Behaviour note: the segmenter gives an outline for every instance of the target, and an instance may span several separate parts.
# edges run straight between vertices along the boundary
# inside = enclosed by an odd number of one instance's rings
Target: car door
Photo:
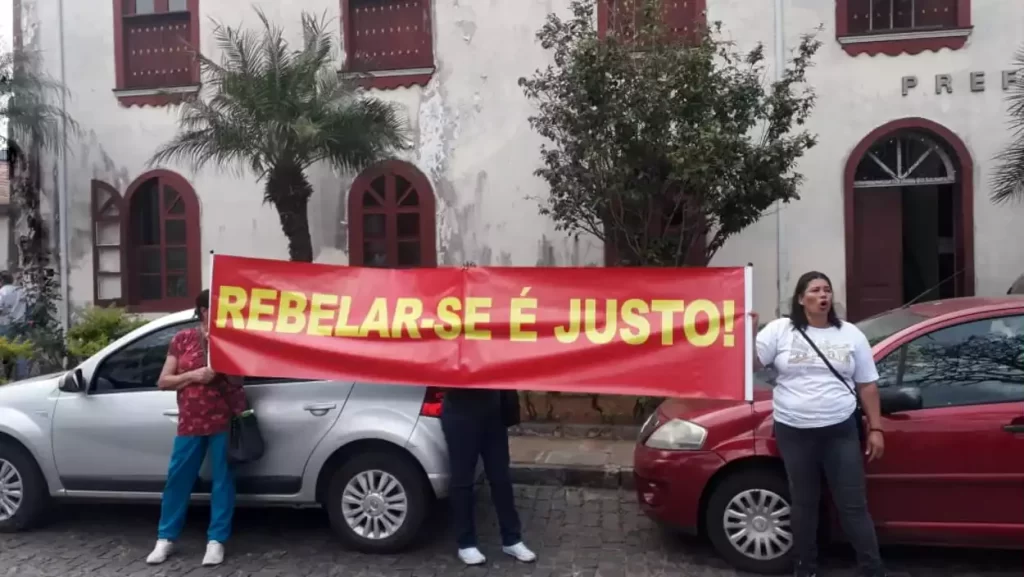
[[[1024,316],[1014,315],[967,320],[917,337],[900,346],[879,363],[880,386],[918,387],[923,400],[922,409],[884,416],[886,451],[884,458],[867,466],[868,500],[881,535],[894,541],[972,545],[1013,546],[1024,542]]]
[[[300,492],[304,470],[310,455],[338,419],[352,389],[353,383],[334,381],[298,381],[286,379],[245,377],[244,381],[246,394],[251,408],[255,411],[266,446],[264,456],[256,462],[239,466],[236,472],[236,483],[238,495],[293,495]],[[202,474],[204,486],[209,483],[209,475],[204,466]]]
[[[53,449],[55,464],[64,488],[70,491],[162,492],[177,424],[177,408],[175,392],[158,390],[156,386],[172,338],[178,331],[196,326],[194,321],[161,327],[106,355],[95,364],[88,362],[82,367],[87,390],[83,392],[61,392],[57,400],[53,421]]]

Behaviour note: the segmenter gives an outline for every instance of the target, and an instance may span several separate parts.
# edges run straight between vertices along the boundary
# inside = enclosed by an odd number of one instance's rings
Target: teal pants
[[[184,526],[191,495],[204,459],[208,456],[212,475],[211,516],[207,540],[225,543],[230,535],[235,501],[235,487],[233,474],[227,456],[229,434],[225,432],[210,436],[177,436],[174,441],[167,478],[162,498],[161,513],[157,538],[173,541],[178,538]]]

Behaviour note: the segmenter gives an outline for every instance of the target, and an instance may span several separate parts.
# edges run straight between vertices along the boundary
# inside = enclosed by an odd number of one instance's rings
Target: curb
[[[572,467],[553,465],[541,465],[521,463],[512,463],[511,468],[511,476],[514,484],[564,487],[577,487],[616,490],[620,489],[633,491],[634,485],[633,469],[629,467],[592,467],[580,466]]]

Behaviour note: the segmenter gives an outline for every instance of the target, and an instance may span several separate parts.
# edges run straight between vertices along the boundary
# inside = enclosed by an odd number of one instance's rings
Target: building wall
[[[993,157],[1009,138],[999,74],[1010,67],[1013,51],[1024,43],[1024,3],[1001,0],[973,0],[974,29],[963,49],[892,56],[847,55],[837,43],[834,3],[822,0],[785,0],[785,44],[792,49],[802,35],[819,29],[824,42],[811,77],[819,99],[809,127],[821,140],[798,166],[805,179],[800,199],[781,212],[783,245],[778,251],[776,215],[772,213],[724,246],[713,264],[755,266],[755,306],[769,316],[786,296],[798,274],[814,268],[832,276],[841,302],[846,294],[842,175],[849,153],[867,133],[894,119],[922,116],[946,127],[966,142],[974,161],[976,293],[1002,294],[1024,266],[1019,248],[1024,240],[1024,211],[993,207],[987,197]],[[547,63],[547,55],[533,39],[549,11],[567,12],[568,0],[519,0],[515,2],[436,0],[433,4],[434,53],[437,71],[428,85],[377,91],[377,95],[402,105],[414,130],[415,147],[405,158],[428,177],[436,193],[438,264],[523,265],[600,265],[603,260],[601,247],[594,240],[569,240],[536,211],[546,186],[532,173],[538,165],[540,140],[525,122],[532,109],[515,81]],[[101,179],[121,191],[146,170],[149,156],[175,133],[175,107],[121,107],[113,94],[115,71],[112,0],[64,1],[64,82],[71,92],[67,110],[84,128],[67,161],[71,258],[71,298],[77,306],[93,299],[93,262],[91,253],[90,180]],[[169,166],[190,181],[201,201],[202,251],[287,258],[286,244],[274,209],[262,204],[262,186],[250,175],[212,168],[193,174],[184,167]],[[317,193],[309,209],[317,261],[347,263],[346,193],[354,176],[337,174],[318,166],[308,173]],[[249,5],[259,6],[296,39],[301,10],[328,14],[338,26],[338,0],[309,0],[299,3],[239,0],[201,1],[201,50],[217,59],[209,18],[231,24],[259,24]],[[707,0],[709,20],[723,20],[726,35],[745,48],[763,41],[768,62],[775,59],[774,0]],[[56,0],[24,0],[30,38],[26,43],[43,51],[48,72],[60,79],[61,54]],[[968,82],[971,71],[986,71],[989,85],[984,92],[970,92]],[[935,94],[933,76],[946,73],[953,75],[953,94]],[[59,186],[62,163],[54,159],[48,169],[50,194]],[[916,74],[920,85],[903,97],[900,78]],[[777,283],[777,261],[783,264],[781,283]]]

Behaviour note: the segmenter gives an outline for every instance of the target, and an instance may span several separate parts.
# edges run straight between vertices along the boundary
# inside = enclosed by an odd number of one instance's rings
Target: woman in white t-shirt
[[[869,343],[863,333],[853,324],[841,321],[834,311],[832,285],[827,276],[819,272],[809,272],[800,277],[792,298],[790,317],[774,320],[758,333],[755,366],[774,366],[778,375],[773,394],[773,405],[776,441],[786,469],[792,502],[791,514],[797,577],[814,577],[817,573],[817,537],[822,472],[835,501],[841,524],[856,553],[861,577],[880,577],[885,575],[873,522],[867,507],[862,445],[869,461],[882,457],[884,445],[876,369]],[[867,439],[861,439],[859,406],[867,420]]]

